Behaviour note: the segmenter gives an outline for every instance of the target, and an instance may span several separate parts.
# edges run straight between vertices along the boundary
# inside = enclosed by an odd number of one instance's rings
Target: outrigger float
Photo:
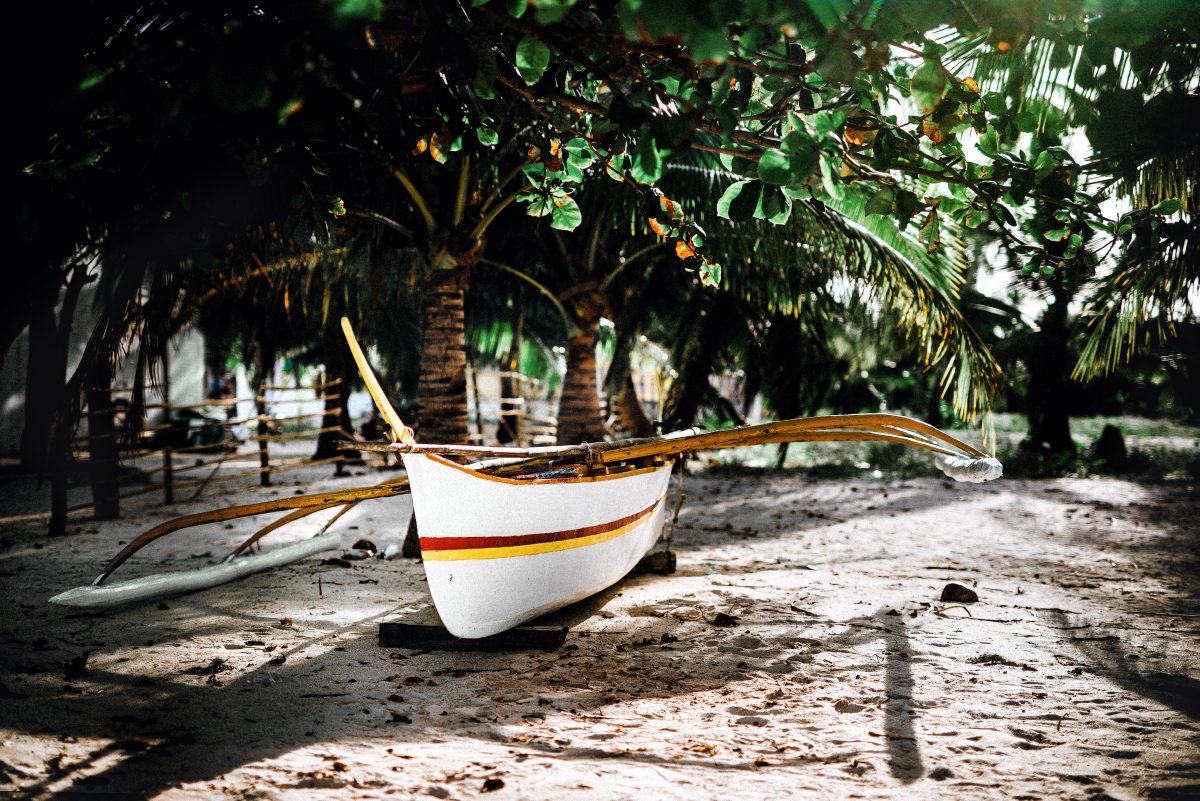
[[[392,444],[372,447],[401,455],[407,475],[375,486],[311,494],[183,516],[150,529],[126,545],[89,585],[72,589],[50,598],[53,603],[86,607],[105,607],[207,588],[341,546],[339,534],[328,531],[335,521],[360,502],[411,493],[429,590],[445,628],[459,638],[481,638],[496,634],[605,589],[625,576],[658,542],[668,516],[668,484],[674,464],[690,452],[783,442],[879,441],[908,446],[936,453],[938,468],[958,481],[979,482],[998,478],[1003,470],[997,459],[925,422],[893,414],[836,415],[781,421],[708,432],[693,430],[653,438],[533,448],[500,448],[417,443],[385,396],[347,320],[342,320],[343,329],[368,389],[391,429]],[[161,537],[186,528],[279,511],[289,512],[255,533],[218,564],[196,570],[113,582],[107,580],[130,556]],[[270,552],[246,555],[263,537],[310,514],[341,507],[314,537]],[[466,466],[448,457],[477,459]]]

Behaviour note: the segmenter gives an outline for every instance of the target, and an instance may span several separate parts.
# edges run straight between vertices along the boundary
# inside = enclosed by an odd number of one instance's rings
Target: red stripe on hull
[[[426,550],[451,550],[516,546],[561,541],[602,534],[633,522],[656,509],[661,502],[660,498],[647,508],[635,513],[606,523],[575,529],[535,534],[502,536],[444,537],[420,537],[421,549]]]

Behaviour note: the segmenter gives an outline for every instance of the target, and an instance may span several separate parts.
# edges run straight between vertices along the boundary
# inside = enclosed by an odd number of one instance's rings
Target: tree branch
[[[431,235],[436,234],[437,226],[435,219],[424,198],[406,174],[398,168],[393,167],[392,171],[393,175],[401,184],[409,195],[421,216],[425,224],[427,232]]]

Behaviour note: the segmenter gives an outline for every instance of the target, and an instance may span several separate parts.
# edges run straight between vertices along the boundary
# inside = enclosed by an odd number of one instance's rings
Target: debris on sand
[[[988,653],[966,660],[972,664],[993,666],[997,665],[1013,667],[1018,667],[1024,670],[1031,671],[1036,669],[1026,664],[1013,661],[994,653]]]
[[[979,598],[977,593],[973,590],[963,585],[953,582],[946,585],[943,589],[939,600],[943,602],[966,603],[973,603],[978,602]]]

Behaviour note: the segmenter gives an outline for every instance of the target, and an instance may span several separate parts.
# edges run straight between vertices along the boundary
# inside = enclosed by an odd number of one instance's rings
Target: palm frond
[[[1118,194],[1131,200],[1136,208],[1150,208],[1165,200],[1173,198],[1179,200],[1183,213],[1193,215],[1200,213],[1200,138],[1189,145],[1170,153],[1160,155],[1143,164],[1132,179],[1123,181],[1117,187]]]
[[[885,318],[894,319],[905,333],[919,341],[925,368],[941,367],[940,385],[961,417],[970,420],[989,407],[989,399],[1000,384],[1000,368],[977,333],[970,328],[958,308],[956,295],[965,263],[961,241],[951,235],[947,249],[952,255],[934,255],[881,217],[871,218],[862,213],[861,202],[848,193],[844,202],[851,215],[826,205],[794,200],[790,218],[782,227],[758,220],[740,225],[714,216],[702,219],[709,233],[705,252],[725,265],[724,289],[765,313],[797,314],[814,291],[839,278],[861,286],[878,305]],[[664,189],[686,199],[685,206],[714,201],[739,175],[695,166],[669,172],[662,182]]]
[[[1161,237],[1154,247],[1126,252],[1113,273],[1090,298],[1083,316],[1087,319],[1087,339],[1073,372],[1073,378],[1086,380],[1111,372],[1129,361],[1135,353],[1172,336],[1176,322],[1195,316],[1200,300],[1200,224],[1193,220],[1186,222],[1169,223],[1159,228]]]

